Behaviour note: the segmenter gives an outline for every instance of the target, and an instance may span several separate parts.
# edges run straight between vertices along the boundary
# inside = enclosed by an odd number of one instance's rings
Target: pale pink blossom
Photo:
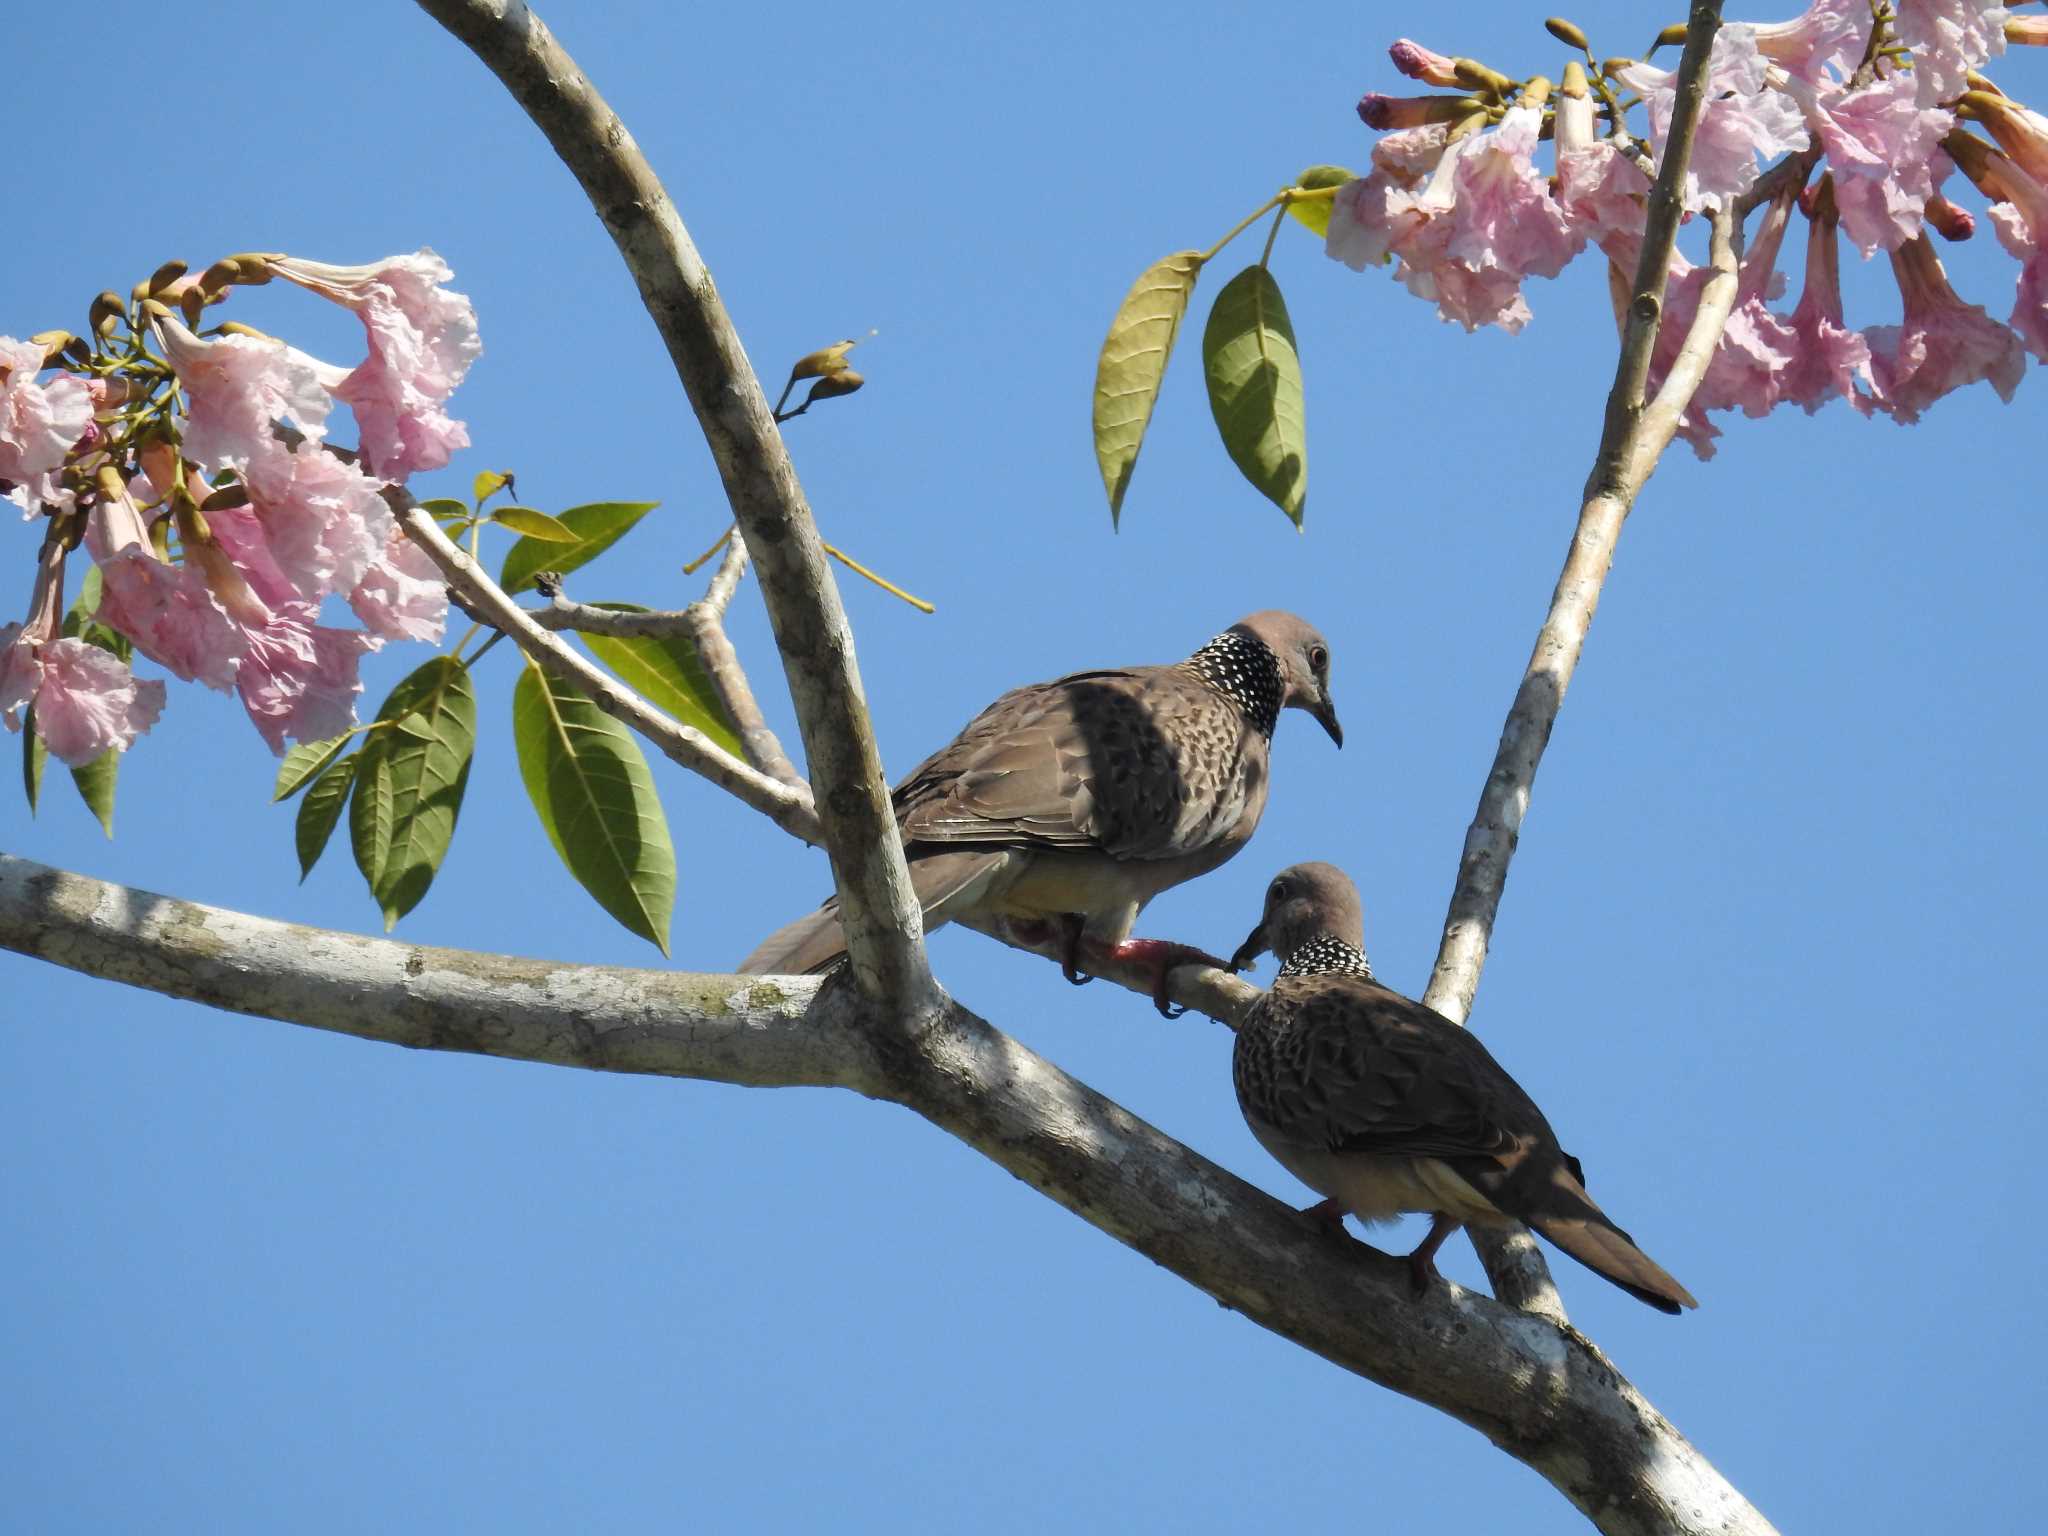
[[[56,475],[73,447],[91,429],[94,405],[86,383],[62,373],[44,385],[36,380],[44,365],[45,349],[37,343],[0,335],[0,489],[30,517],[46,506],[65,508],[73,499],[59,487]]]
[[[1753,25],[1758,52],[1796,79],[1817,87],[1844,81],[1862,61],[1871,22],[1870,0],[1815,0],[1801,16],[1785,22]]]
[[[1797,350],[1798,338],[1790,324],[1767,308],[1766,301],[1782,281],[1774,269],[1792,207],[1793,194],[1788,193],[1769,204],[1738,268],[1737,297],[1693,401],[1700,411],[1740,408],[1747,416],[1762,417],[1779,402],[1782,377]]]
[[[2001,245],[2022,263],[2010,323],[2037,358],[2048,362],[2048,188],[2010,157],[1986,148],[1970,157],[1979,163],[1975,179],[1986,195],[1994,200],[1988,212]]]
[[[357,672],[361,656],[376,649],[380,642],[365,633],[312,624],[312,605],[292,604],[274,613],[262,629],[249,631],[249,649],[237,674],[236,689],[254,725],[275,754],[283,756],[288,738],[304,742],[322,741],[346,731],[355,721],[355,702],[363,689]]]
[[[1817,90],[1796,79],[1787,87],[1804,111],[1808,123],[1818,135],[1833,174],[1842,229],[1866,256],[1895,248],[1921,231],[1926,203],[1936,190],[1930,162],[1955,120],[1950,112],[1920,105],[1912,78],[1896,74],[1856,91]]]
[[[1556,199],[1583,238],[1598,242],[1610,234],[1627,233],[1639,239],[1645,225],[1645,199],[1652,183],[1631,155],[1612,140],[1596,137],[1593,102],[1588,95],[1568,89],[1558,100],[1554,120],[1558,174]]]
[[[212,474],[226,468],[245,469],[254,457],[277,450],[276,423],[286,421],[313,443],[322,438],[333,401],[330,384],[339,382],[339,372],[273,338],[233,334],[201,339],[174,318],[160,317],[153,323],[157,338],[187,394],[187,420],[182,443],[184,455]]]
[[[97,555],[102,575],[102,598],[97,618],[130,639],[139,651],[177,677],[223,691],[231,687],[246,647],[246,637],[224,609],[201,572],[191,564],[173,564],[156,559],[145,546],[133,545]]]
[[[1574,227],[1532,161],[1542,125],[1542,115],[1531,107],[1509,109],[1496,129],[1478,136],[1471,150],[1456,161],[1452,232],[1446,247],[1447,257],[1475,271],[1497,267],[1518,276],[1555,277],[1585,244],[1585,235]]]
[[[356,670],[361,656],[379,648],[383,642],[366,633],[318,625],[317,605],[300,599],[291,581],[270,553],[259,519],[245,507],[207,513],[212,538],[190,549],[190,565],[203,571],[214,594],[242,634],[244,645],[233,684],[254,724],[275,753],[283,754],[286,739],[320,740],[339,733],[353,723],[355,697],[362,691]]]
[[[2021,378],[2026,358],[2018,335],[1990,317],[1981,306],[1966,303],[1953,290],[1929,239],[1923,234],[1890,255],[1903,298],[1903,320],[1900,326],[1871,327],[1866,333],[1883,399],[1879,404],[1903,424],[1913,422],[1937,398],[1977,380],[1988,380],[2003,400],[2010,400]]]
[[[1385,173],[1385,178],[1405,187],[1413,187],[1428,177],[1441,159],[1448,145],[1452,123],[1434,123],[1415,128],[1399,130],[1382,134],[1375,142],[1371,152],[1371,161],[1376,170]]]
[[[382,552],[394,526],[394,515],[380,494],[380,483],[335,455],[307,443],[293,450],[278,442],[273,450],[254,456],[244,470],[250,497],[261,517],[269,550],[302,599],[315,602],[328,593],[346,593],[357,585]]]
[[[1897,41],[1912,50],[1914,80],[1919,101],[1928,107],[1954,98],[1966,88],[1966,75],[2004,50],[2005,7],[1990,0],[1897,0],[1893,25]]]
[[[374,562],[358,586],[349,594],[348,603],[370,633],[386,639],[412,639],[436,644],[444,634],[448,601],[446,579],[424,550],[398,530],[393,530],[383,557]]]
[[[82,767],[111,750],[125,751],[139,735],[151,729],[165,704],[165,686],[160,680],[136,680],[126,661],[81,639],[59,639],[46,643],[40,651],[40,677],[34,698],[36,730],[51,754],[72,767]],[[6,720],[11,729],[16,724],[10,713]]]
[[[1717,33],[1709,63],[1705,97],[1686,178],[1684,206],[1693,211],[1748,190],[1759,174],[1758,157],[1771,158],[1805,148],[1810,140],[1798,106],[1783,92],[1766,84],[1768,63],[1758,49],[1754,27],[1730,23]],[[1675,73],[1639,63],[1620,70],[1616,77],[1643,96],[1648,109],[1653,144],[1660,165],[1676,100]]]
[[[1780,399],[1812,413],[1838,395],[1868,415],[1877,391],[1868,345],[1862,333],[1844,328],[1839,271],[1838,218],[1833,202],[1831,184],[1824,181],[1809,213],[1809,236],[1803,292],[1789,322],[1797,340],[1790,362],[1780,377]]]
[[[1438,95],[1397,97],[1375,92],[1366,92],[1357,103],[1357,115],[1366,126],[1376,130],[1399,130],[1440,123],[1453,123],[1476,110],[1465,97]]]
[[[370,355],[334,392],[352,407],[360,430],[362,460],[371,472],[390,481],[402,481],[411,471],[443,467],[454,450],[468,445],[467,427],[447,415],[443,406],[482,349],[469,298],[442,287],[453,273],[433,251],[424,249],[365,266],[347,267],[281,257],[270,263],[273,272],[355,311],[366,327]]]
[[[2010,98],[1988,92],[1972,92],[1970,102],[1978,120],[2019,167],[2037,182],[2048,183],[2048,118],[2027,108]]]

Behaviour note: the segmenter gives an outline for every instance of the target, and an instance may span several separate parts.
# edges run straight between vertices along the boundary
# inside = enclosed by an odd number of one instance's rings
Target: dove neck
[[[1354,975],[1369,980],[1374,979],[1368,959],[1363,951],[1330,934],[1320,934],[1311,938],[1290,953],[1277,973],[1283,977],[1301,977],[1334,974]]]
[[[1263,641],[1237,630],[1230,630],[1209,641],[1192,655],[1187,664],[1210,686],[1236,703],[1262,737],[1272,737],[1281,705],[1282,689],[1278,660]]]

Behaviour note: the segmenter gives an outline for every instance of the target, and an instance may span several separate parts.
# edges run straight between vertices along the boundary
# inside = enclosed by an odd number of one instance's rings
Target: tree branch
[[[280,923],[141,892],[0,854],[0,945],[86,974],[220,1007],[390,1043],[605,1070],[701,1078],[758,1086],[833,1085],[906,1105],[1104,1231],[1252,1320],[1353,1372],[1458,1417],[1548,1479],[1611,1536],[1770,1536],[1771,1528],[1580,1333],[1514,1311],[1448,1281],[1413,1299],[1404,1262],[1327,1231],[1170,1138],[959,1006],[947,1003],[929,1030],[907,1037],[847,985],[803,979],[695,975],[562,964],[434,949]]]
[[[1661,166],[1647,205],[1646,225],[1601,439],[1564,567],[1507,720],[1466,839],[1425,1004],[1459,1024],[1468,1019],[1536,772],[1591,624],[1622,524],[1684,411],[1721,333],[1733,294],[1733,261],[1709,281],[1683,354],[1651,408],[1643,399],[1661,316],[1666,278],[1682,212],[1682,191],[1703,100],[1707,67],[1720,21],[1720,0],[1698,0],[1691,8],[1686,45],[1677,72],[1676,101]],[[1524,1233],[1504,1241],[1477,1231],[1473,1235],[1498,1296],[1561,1319],[1563,1312],[1540,1252]],[[1716,214],[1715,260],[1729,250],[1731,216]]]
[[[404,496],[399,514],[402,527],[439,567],[465,606],[487,623],[511,637],[536,662],[572,680],[596,706],[644,736],[672,760],[719,785],[805,842],[821,841],[819,819],[807,789],[777,780],[739,761],[701,733],[665,713],[543,627],[444,535],[428,513]]]
[[[865,707],[850,632],[811,516],[764,395],[712,281],[673,205],[624,125],[533,11],[516,0],[418,0],[423,9],[472,50],[506,87],[579,181],[632,273],[707,440],[757,572],[797,713],[809,767],[817,782],[831,787],[816,805],[833,868],[855,981],[865,997],[890,1006],[904,1021],[930,1013],[941,996],[926,964],[921,923]]]

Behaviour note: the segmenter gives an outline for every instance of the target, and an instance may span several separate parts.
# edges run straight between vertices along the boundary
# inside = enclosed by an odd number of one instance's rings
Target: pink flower
[[[2005,7],[1991,0],[1897,0],[1894,30],[1898,42],[1911,49],[1915,87],[1921,104],[1929,107],[1954,98],[1966,88],[1966,74],[2004,50]]]
[[[55,475],[76,443],[93,426],[93,402],[85,382],[62,374],[43,385],[36,380],[44,365],[45,349],[38,344],[0,335],[0,490],[32,516],[43,506],[67,507],[73,499],[58,486]]]
[[[1919,105],[1914,82],[1901,73],[1853,92],[1819,91],[1796,80],[1788,86],[1820,139],[1835,181],[1841,226],[1867,257],[1879,249],[1892,250],[1921,231],[1924,207],[1935,191],[1929,162],[1953,124],[1952,113]]]
[[[1790,321],[1796,340],[1791,359],[1779,380],[1780,400],[1800,405],[1809,415],[1838,395],[1868,414],[1872,407],[1871,397],[1858,391],[1858,383],[1874,395],[1877,388],[1871,367],[1869,346],[1861,333],[1844,328],[1839,272],[1838,219],[1829,182],[1823,181],[1809,213],[1809,237],[1803,293]]]
[[[260,514],[270,553],[303,600],[315,602],[329,592],[346,593],[355,587],[383,551],[395,523],[391,510],[380,494],[380,484],[356,467],[310,443],[291,451],[281,442],[251,459],[244,471],[251,500]]]
[[[1628,233],[1639,240],[1645,225],[1645,202],[1651,183],[1634,159],[1614,142],[1594,136],[1594,105],[1581,86],[1576,93],[1569,83],[1558,101],[1554,119],[1558,172],[1557,200],[1583,238],[1598,242],[1613,233]]]
[[[1697,411],[1739,408],[1752,418],[1765,415],[1779,401],[1782,376],[1797,349],[1798,337],[1790,325],[1767,308],[1765,301],[1779,281],[1774,268],[1792,206],[1793,194],[1788,193],[1767,207],[1757,232],[1739,266],[1736,301],[1693,401]]]
[[[2011,99],[1988,91],[1972,91],[1966,101],[1978,120],[2020,168],[2037,182],[2048,182],[2048,119]]]
[[[324,740],[346,731],[355,721],[355,699],[363,690],[357,672],[361,656],[378,648],[381,642],[365,633],[314,625],[312,605],[292,604],[274,613],[265,627],[249,631],[250,646],[237,676],[236,689],[253,723],[275,754],[283,756],[287,739],[309,742]]]
[[[1991,319],[1981,306],[1965,303],[1955,294],[1929,239],[1923,234],[1890,255],[1903,298],[1904,315],[1901,326],[1872,327],[1866,332],[1885,408],[1902,424],[1914,422],[1928,405],[1945,394],[1981,379],[1990,381],[2002,400],[2010,401],[2025,367],[2021,340],[2011,329]]]
[[[1548,180],[1535,169],[1532,159],[1542,125],[1541,113],[1532,108],[1519,107],[1509,110],[1495,130],[1476,136],[1476,143],[1455,162],[1452,231],[1446,247],[1447,257],[1476,272],[1497,267],[1517,276],[1555,277],[1586,243],[1550,191]]]
[[[1846,80],[1860,63],[1867,43],[1871,16],[1868,0],[1815,0],[1801,16],[1786,22],[1754,25],[1753,31],[1758,52],[1796,79],[1816,88]]]
[[[2048,187],[2014,160],[1972,138],[1959,141],[1956,152],[1965,156],[1975,182],[1993,202],[1988,213],[2001,244],[2022,263],[2010,323],[2036,357],[2048,362]]]
[[[36,729],[50,753],[71,767],[82,767],[111,750],[125,751],[139,735],[148,731],[159,717],[166,701],[163,682],[136,680],[127,664],[118,657],[81,639],[59,639],[46,643],[40,651],[41,674],[34,696]],[[11,712],[6,724],[17,728]]]
[[[233,684],[257,729],[275,753],[282,754],[287,737],[308,741],[325,739],[346,729],[354,720],[354,699],[362,690],[356,672],[360,657],[383,644],[372,635],[317,625],[317,605],[303,600],[268,548],[259,518],[244,507],[207,513],[212,539],[191,549],[191,565],[201,569],[221,605],[242,634],[243,651]]]
[[[212,592],[201,571],[189,564],[179,565],[156,560],[143,545],[98,554],[103,586],[98,618],[127,637],[143,654],[182,680],[197,681],[222,692],[232,687],[247,641]]]
[[[165,702],[162,682],[137,682],[125,661],[83,640],[58,638],[65,554],[60,543],[47,540],[40,555],[28,622],[0,627],[0,714],[10,732],[22,729],[21,711],[33,705],[37,732],[50,752],[72,767],[81,767],[111,750],[124,750],[155,723]]]
[[[1403,37],[1390,46],[1389,55],[1396,69],[1403,75],[1437,87],[1458,86],[1454,60]]]
[[[401,531],[393,529],[383,557],[375,562],[349,597],[350,606],[371,634],[387,639],[412,639],[435,643],[443,637],[448,601],[445,577],[424,551]]]
[[[1684,206],[1690,211],[1747,190],[1758,174],[1758,156],[1769,158],[1805,148],[1809,138],[1797,105],[1784,93],[1766,85],[1767,63],[1758,49],[1754,27],[1732,23],[1718,32],[1710,58],[1705,100],[1686,178]],[[1637,63],[1619,71],[1617,77],[1644,97],[1649,113],[1653,141],[1660,164],[1676,99],[1675,72]]]
[[[340,373],[273,338],[232,334],[203,340],[172,317],[159,317],[152,328],[187,394],[187,423],[183,436],[183,454],[212,474],[224,468],[244,469],[252,458],[279,448],[274,426],[284,420],[315,443],[322,437],[332,404],[331,385],[340,381]]]
[[[447,415],[443,406],[482,349],[470,300],[441,286],[453,273],[434,252],[425,249],[366,266],[346,267],[280,257],[269,264],[275,273],[353,310],[365,322],[370,355],[335,391],[354,410],[360,430],[362,460],[372,473],[396,483],[414,471],[443,467],[454,450],[468,445],[467,427]]]
[[[1432,174],[1448,146],[1451,123],[1438,123],[1385,133],[1376,141],[1371,152],[1372,165],[1387,178],[1402,186],[1411,188]]]
[[[1494,131],[1468,135],[1444,147],[1420,186],[1380,166],[1369,176],[1343,187],[1334,202],[1325,251],[1359,270],[1398,256],[1397,276],[1415,295],[1436,301],[1441,316],[1471,329],[1491,323],[1515,333],[1531,318],[1520,288],[1525,275],[1554,276],[1585,241],[1531,162],[1541,121],[1535,109],[1515,108]]]
[[[1475,111],[1471,103],[1466,97],[1437,95],[1410,97],[1396,97],[1369,91],[1358,101],[1356,112],[1365,125],[1376,130],[1408,129],[1436,123],[1453,123]]]

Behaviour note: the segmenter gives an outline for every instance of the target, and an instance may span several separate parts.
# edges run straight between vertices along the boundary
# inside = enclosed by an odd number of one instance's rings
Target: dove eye
[[[1275,880],[1272,885],[1269,893],[1272,900],[1277,901],[1285,899],[1289,893],[1287,882],[1283,880]]]
[[[1319,674],[1327,668],[1329,661],[1329,653],[1325,647],[1318,645],[1311,649],[1309,657],[1312,670]]]

